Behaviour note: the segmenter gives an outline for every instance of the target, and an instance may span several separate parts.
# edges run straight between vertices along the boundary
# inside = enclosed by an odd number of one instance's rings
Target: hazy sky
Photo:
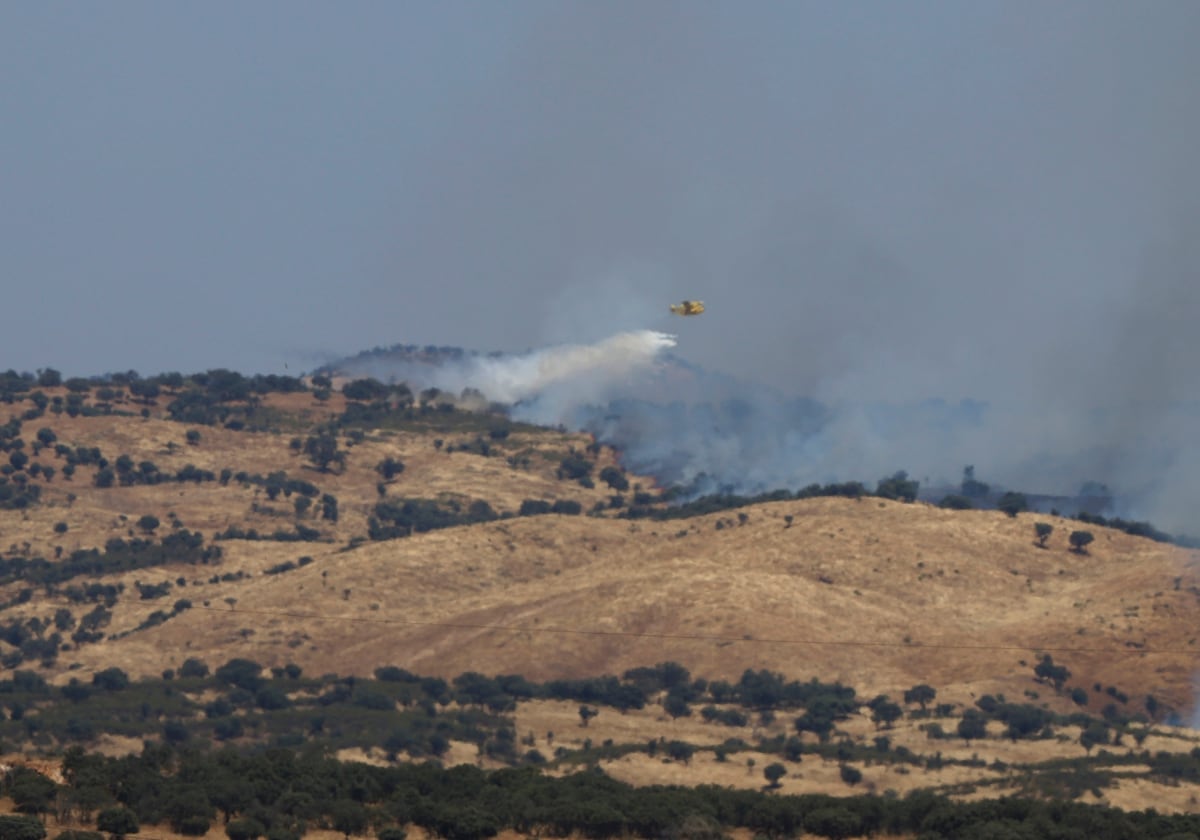
[[[1200,4],[1193,0],[1020,2],[459,2],[289,3],[7,3],[0,7],[0,266],[4,293],[0,369],[55,367],[68,374],[233,368],[248,372],[294,371],[372,346],[414,342],[512,350],[639,327],[677,331],[682,357],[819,398],[959,396],[1070,400],[1112,378],[1147,401],[1196,397],[1200,182]],[[668,302],[703,297],[710,312],[687,322],[665,315]]]

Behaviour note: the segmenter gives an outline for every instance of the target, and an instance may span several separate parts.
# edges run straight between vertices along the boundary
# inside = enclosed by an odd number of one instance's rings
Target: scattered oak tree
[[[767,780],[771,789],[776,789],[780,787],[779,780],[786,776],[787,770],[783,764],[779,763],[773,763],[766,766],[763,770],[763,775]]]
[[[1028,509],[1028,503],[1024,494],[1015,492],[1006,492],[1000,498],[997,503],[997,508],[1005,513],[1009,516],[1015,518],[1017,514]]]
[[[307,438],[304,444],[304,452],[319,471],[328,473],[331,463],[344,467],[346,455],[338,446],[337,437],[330,431],[325,430]]]
[[[1046,545],[1046,541],[1053,532],[1053,525],[1043,522],[1039,522],[1035,524],[1035,533],[1038,546],[1044,548]]]
[[[986,737],[987,733],[986,724],[986,718],[976,709],[967,709],[960,720],[957,729],[958,735],[964,739],[968,746],[972,740],[978,740]]]
[[[108,833],[116,840],[122,840],[126,835],[139,833],[140,825],[134,812],[124,807],[113,807],[100,812],[97,817],[96,825],[98,830]]]
[[[903,697],[905,704],[911,704],[916,703],[920,705],[922,711],[924,712],[928,703],[936,699],[937,694],[936,689],[926,684],[919,684],[906,691]]]
[[[1084,530],[1076,530],[1071,533],[1069,537],[1069,541],[1073,551],[1080,554],[1088,554],[1086,547],[1094,541],[1094,536],[1091,532]]]
[[[1070,676],[1071,672],[1064,666],[1054,664],[1052,657],[1046,653],[1035,668],[1035,675],[1039,680],[1052,683],[1056,691],[1061,691],[1063,685]]]
[[[598,715],[598,710],[586,705],[581,705],[578,712],[581,720],[581,724],[584,728],[588,726],[590,719]]]

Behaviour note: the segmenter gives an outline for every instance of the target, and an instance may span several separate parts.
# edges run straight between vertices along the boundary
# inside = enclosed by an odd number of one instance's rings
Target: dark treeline
[[[1082,512],[1072,518],[1085,523],[1112,528],[1134,536],[1143,537],[1159,542],[1174,544],[1187,548],[1200,548],[1200,537],[1181,535],[1174,535],[1161,531],[1148,522],[1127,520],[1117,517],[1106,517],[1096,514]]]
[[[880,734],[872,745],[856,743],[834,727],[866,709],[882,733],[905,711],[883,694],[867,701],[846,685],[789,680],[777,672],[748,670],[735,682],[697,678],[675,661],[627,670],[624,675],[534,683],[518,675],[488,676],[471,671],[448,681],[385,665],[371,677],[305,677],[297,665],[266,669],[251,660],[234,659],[211,671],[203,661],[191,658],[159,679],[133,680],[115,667],[55,688],[33,671],[16,671],[0,682],[0,736],[6,746],[26,741],[67,751],[67,786],[63,790],[27,771],[8,774],[7,791],[22,812],[83,819],[110,833],[132,833],[138,823],[168,824],[186,834],[204,834],[219,818],[232,828],[230,838],[290,840],[317,826],[355,834],[371,826],[380,838],[413,823],[447,838],[483,838],[505,829],[602,838],[623,835],[662,837],[707,826],[706,837],[738,825],[778,839],[803,832],[832,838],[879,832],[920,832],[922,837],[1159,837],[1194,829],[1196,817],[1169,818],[1068,804],[1010,800],[962,804],[927,794],[847,798],[778,795],[713,788],[630,788],[591,770],[560,779],[541,775],[546,765],[568,771],[637,751],[686,764],[698,750],[711,750],[718,762],[749,749],[793,764],[814,756],[841,763],[847,785],[862,779],[850,762],[901,763],[934,769],[952,764],[982,766],[981,761],[920,756]],[[764,723],[792,709],[795,733],[759,738],[755,747],[735,736],[709,748],[673,741],[555,747],[554,756],[543,756],[516,732],[511,713],[519,702],[539,698],[580,701],[580,727],[607,708],[629,711],[657,702],[670,717],[689,716],[701,702],[700,717],[713,726],[746,727],[752,713]],[[1140,744],[1149,730],[1106,715],[1104,722],[1080,713],[1065,716],[988,695],[963,712],[954,735],[937,722],[957,714],[929,685],[918,685],[902,694],[910,718],[924,718],[928,738],[988,739],[987,721],[1006,723],[1005,738],[1057,738],[1057,725],[1083,726],[1085,747],[1120,743],[1120,735],[1132,735]],[[1165,782],[1200,780],[1200,748],[1186,754],[1111,753],[1021,768],[1015,777],[1029,795],[1073,798],[1108,785],[1132,764],[1149,767],[1149,776]],[[475,743],[481,755],[515,768],[496,772],[410,763],[384,768],[338,762],[329,757],[345,747],[382,748],[392,761],[440,758],[453,741]],[[141,756],[113,759],[87,754],[84,747],[106,733],[142,738],[146,746]],[[1070,674],[1045,656],[1036,673],[1060,685]]]
[[[331,748],[384,746],[389,755],[441,756],[451,739],[476,744],[481,754],[512,765],[580,760],[576,752],[559,745],[550,756],[540,754],[528,740],[520,747],[510,714],[522,702],[540,699],[579,702],[581,728],[602,709],[635,710],[657,703],[671,718],[698,716],[714,726],[745,727],[753,714],[760,723],[773,722],[780,713],[794,715],[784,733],[759,740],[755,748],[732,733],[719,750],[725,755],[754,748],[793,760],[810,753],[845,759],[855,756],[876,761],[921,761],[910,753],[878,745],[866,755],[837,728],[854,714],[869,714],[878,727],[889,727],[907,711],[884,694],[868,700],[842,684],[788,680],[775,672],[746,670],[737,681],[694,679],[685,667],[673,661],[627,671],[622,675],[534,683],[519,675],[490,676],[470,671],[451,680],[422,676],[394,666],[377,668],[373,677],[304,676],[296,664],[268,670],[252,660],[234,659],[211,672],[205,662],[193,658],[158,678],[133,681],[112,667],[86,685],[73,678],[66,686],[52,687],[34,671],[15,671],[10,679],[0,680],[0,708],[8,711],[0,723],[3,743],[84,744],[103,734],[195,743],[236,742],[292,747],[308,744]],[[961,713],[953,704],[935,703],[937,690],[923,684],[902,692],[909,718],[922,720],[928,739],[985,740],[989,721],[1002,723],[1006,739],[1057,739],[1059,726],[1076,726],[1086,730],[1086,746],[1106,745],[1131,736],[1140,745],[1150,731],[1146,717],[1129,706],[1130,698],[1111,688],[1112,700],[1100,720],[1081,711],[1066,715],[988,695]],[[8,626],[0,637],[10,643],[41,639],[47,630],[71,628],[73,617],[60,611],[52,624]],[[101,625],[107,615],[102,605],[80,620],[81,631]],[[1046,658],[1037,671],[1064,682],[1070,673]],[[659,748],[653,743],[596,746],[650,752]],[[175,612],[191,608],[190,600],[176,601]],[[817,736],[818,743],[800,741],[804,732]],[[1162,710],[1147,697],[1147,709]]]
[[[368,534],[372,540],[382,540],[408,536],[412,534],[462,525],[492,521],[500,518],[489,503],[483,500],[476,500],[465,506],[456,500],[440,501],[432,499],[413,498],[409,499],[387,499],[376,504],[368,521]]]
[[[105,637],[103,630],[111,618],[111,608],[125,588],[123,584],[105,584],[95,580],[78,582],[77,578],[99,576],[185,563],[195,566],[218,563],[223,555],[220,546],[205,545],[201,534],[181,528],[156,541],[149,538],[110,538],[102,550],[94,548],[76,550],[53,561],[39,556],[0,556],[0,585],[24,583],[8,601],[0,604],[0,610],[32,601],[35,587],[43,587],[48,596],[63,596],[73,605],[98,604],[93,610],[77,617],[68,606],[56,609],[52,620],[33,616],[0,622],[0,639],[11,647],[0,653],[0,665],[11,670],[28,661],[40,661],[46,668],[55,661],[60,651],[68,649],[63,635],[70,632],[70,639],[76,646],[98,642]],[[138,589],[142,600],[165,595],[170,583],[153,586],[139,584]],[[153,619],[156,624],[191,606],[183,600],[177,603],[174,613],[161,613]],[[151,517],[152,524],[157,526],[157,519]]]
[[[659,520],[684,519],[762,503],[805,499],[821,497],[837,497],[859,499],[865,496],[878,495],[871,493],[861,482],[843,482],[823,485],[813,484],[796,491],[781,489],[750,496],[727,493],[710,494],[686,501],[675,502],[681,497],[687,495],[687,490],[678,488],[666,491],[661,499],[674,504],[664,507],[633,503],[620,516],[633,519],[644,518]]]
[[[804,711],[795,721],[796,732],[813,731],[825,745],[838,722],[848,719],[863,703],[850,687],[813,681],[800,683],[766,671],[746,671],[738,682],[694,680],[684,666],[670,662],[626,672],[622,678],[612,676],[533,683],[519,675],[488,676],[470,671],[450,680],[420,676],[391,665],[377,669],[374,678],[305,677],[297,665],[267,670],[251,660],[234,659],[211,672],[204,662],[191,658],[176,672],[166,671],[161,679],[131,680],[115,667],[93,677],[90,685],[73,678],[66,686],[52,687],[34,671],[15,671],[10,679],[0,680],[1,738],[6,745],[31,741],[64,749],[108,734],[194,744],[230,742],[291,747],[306,745],[331,749],[383,747],[393,758],[404,752],[411,758],[443,755],[451,739],[475,744],[481,754],[510,765],[584,760],[593,748],[589,742],[582,753],[559,745],[549,757],[518,738],[510,716],[519,702],[540,699],[580,702],[580,726],[602,709],[637,710],[657,701],[672,718],[690,716],[696,711],[713,725],[746,726],[748,715],[727,708],[739,704],[767,719],[777,710]],[[794,736],[786,743],[758,745],[769,752],[796,752]],[[653,754],[660,746],[654,741],[622,747]],[[725,754],[752,748],[732,738],[722,749]],[[201,691],[208,699],[202,702],[193,698]],[[800,751],[821,752],[810,744]]]
[[[568,499],[524,499],[517,511],[497,513],[486,500],[475,500],[466,504],[454,499],[445,500],[395,497],[386,499],[377,503],[368,519],[368,534],[371,540],[395,539],[434,530],[512,518],[551,514],[580,515],[583,509],[580,502]]]
[[[343,370],[354,370],[368,364],[395,364],[399,362],[415,362],[423,364],[436,364],[447,361],[459,361],[465,358],[484,356],[495,358],[501,357],[506,354],[498,352],[485,353],[453,346],[445,346],[406,344],[397,343],[386,347],[378,346],[317,369],[317,372],[332,376]]]
[[[766,837],[783,838],[805,834],[835,838],[879,834],[917,834],[927,840],[994,837],[1037,838],[1162,838],[1200,833],[1200,816],[1121,811],[1101,806],[1011,798],[964,803],[922,791],[904,797],[791,795],[710,786],[630,786],[592,768],[556,779],[530,767],[487,772],[466,764],[447,769],[428,763],[383,768],[339,761],[317,752],[275,749],[251,753],[226,748],[216,752],[150,745],[139,755],[115,759],[71,749],[63,761],[66,784],[60,787],[27,769],[9,775],[6,787],[20,810],[33,815],[52,812],[119,833],[133,833],[146,825],[166,825],[186,835],[202,835],[221,820],[231,838],[267,837],[271,840],[298,840],[310,829],[325,828],[351,835],[373,829],[378,836],[398,837],[413,824],[448,840],[480,840],[507,830],[564,837],[577,833],[585,838],[698,836],[719,837],[723,829],[744,828]]]
[[[205,546],[201,533],[180,529],[165,536],[159,541],[146,538],[110,538],[102,551],[94,548],[76,550],[54,561],[40,557],[0,556],[0,586],[17,581],[48,587],[82,576],[93,577],[179,563],[206,564],[218,561],[223,556],[220,546]]]

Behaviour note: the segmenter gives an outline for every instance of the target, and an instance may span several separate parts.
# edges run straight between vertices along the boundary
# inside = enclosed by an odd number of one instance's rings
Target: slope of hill
[[[7,668],[33,668],[59,686],[116,667],[133,677],[154,677],[196,658],[214,667],[239,657],[276,669],[292,663],[307,673],[369,676],[385,665],[449,679],[465,672],[524,675],[528,680],[583,679],[673,661],[706,680],[735,681],[749,668],[852,686],[861,698],[901,694],[920,683],[936,687],[939,702],[971,709],[987,695],[1032,703],[1063,715],[1082,709],[1116,719],[1187,714],[1193,704],[1194,618],[1200,587],[1198,553],[1099,527],[1086,554],[1068,549],[1067,536],[1079,523],[1040,515],[948,510],[875,498],[786,500],[671,521],[621,519],[612,488],[589,478],[607,467],[616,479],[616,454],[582,436],[512,424],[501,416],[377,401],[372,415],[339,394],[275,393],[221,403],[241,411],[232,425],[185,424],[171,419],[186,388],[145,401],[123,393],[87,397],[86,411],[36,414],[32,396],[2,406],[9,485],[27,494],[0,511],[4,661]],[[651,710],[601,720],[558,740],[582,750],[584,738],[675,738],[686,724]],[[617,775],[640,782],[707,778],[738,785],[731,768],[627,756],[604,759]],[[518,710],[519,730],[564,732],[578,705],[532,704]],[[832,757],[826,770],[788,778],[787,790],[830,790],[842,786]],[[892,735],[916,753],[930,751],[921,723],[910,723]],[[846,736],[870,744],[869,710],[841,727]],[[990,747],[1006,763],[1054,756],[1054,752]],[[169,533],[190,535],[195,545],[150,555]],[[629,475],[630,489],[654,504],[653,481]],[[959,770],[927,781],[948,788],[972,775]],[[336,458],[319,469],[321,438],[332,438]],[[880,790],[913,787],[894,775],[873,780]],[[1037,669],[1046,655],[1065,671],[1053,680]],[[689,737],[714,744],[730,735],[710,728]],[[427,532],[417,523],[432,510],[447,517]],[[1034,538],[1035,521],[1054,528],[1044,548]],[[761,734],[786,736],[788,723],[763,724]],[[47,386],[44,396],[64,402],[70,391]],[[567,513],[531,515],[557,501]],[[433,505],[399,513],[405,499]],[[1191,734],[1179,729],[1178,748],[1191,749]]]
[[[135,570],[115,579],[127,584],[188,579],[173,595],[187,595],[198,609],[165,625],[79,650],[65,660],[88,667],[112,659],[130,662],[138,673],[155,673],[180,661],[176,639],[253,652],[271,665],[276,658],[311,659],[314,667],[365,672],[385,663],[445,674],[473,670],[522,672],[538,678],[611,672],[668,658],[684,662],[696,673],[728,678],[751,666],[844,679],[868,689],[925,680],[945,686],[1022,688],[1036,654],[1048,650],[1071,667],[1080,683],[1116,684],[1157,696],[1179,710],[1191,706],[1191,636],[1186,618],[1196,602],[1196,553],[1102,529],[1087,556],[1067,550],[1070,521],[978,511],[949,511],[876,499],[779,502],[677,522],[630,521],[604,516],[522,517],[376,542],[364,539],[378,501],[396,498],[484,500],[497,512],[516,513],[524,499],[571,499],[588,511],[613,495],[608,487],[590,489],[555,475],[562,455],[589,446],[585,437],[532,429],[507,432],[486,455],[447,451],[472,434],[455,434],[448,414],[440,432],[408,428],[348,434],[344,468],[319,472],[295,445],[307,427],[345,411],[344,400],[273,394],[264,403],[279,422],[277,431],[253,432],[185,425],[155,416],[64,416],[26,421],[25,427],[53,428],[57,446],[96,447],[114,463],[121,454],[171,475],[190,467],[213,474],[209,480],[95,487],[98,465],[81,467],[71,480],[30,478],[42,488],[39,504],[2,514],[9,556],[48,557],[143,535],[136,523],[147,514],[201,534],[224,555],[214,569]],[[321,618],[323,645],[275,650],[256,633],[235,643],[228,633],[267,624],[309,632],[314,618],[256,621],[251,610],[300,612]],[[290,488],[272,496],[261,477],[281,472],[337,499],[338,520],[321,518],[318,494],[299,516]],[[113,631],[135,625],[160,603],[125,597],[115,607]],[[293,537],[296,524],[316,530],[315,541],[213,540],[212,535],[250,531]],[[32,615],[67,602],[37,599],[10,608],[10,616]],[[315,562],[284,575],[263,575],[265,569],[305,555]],[[404,470],[385,485],[375,467],[387,457],[401,460]],[[1033,541],[1033,519],[1056,527],[1046,549]],[[519,626],[521,631],[442,627],[438,624]],[[214,572],[250,577],[208,584]],[[63,461],[47,448],[32,463]],[[597,466],[613,464],[612,452],[594,454]],[[219,479],[222,469],[251,480]],[[460,427],[478,418],[458,413]]]
[[[671,659],[709,678],[734,679],[747,668],[767,668],[793,676],[840,680],[871,694],[929,682],[962,703],[975,694],[1033,689],[1033,667],[1045,651],[1070,668],[1078,685],[1101,683],[1184,710],[1190,708],[1194,634],[1188,621],[1197,601],[1194,561],[1177,549],[1105,531],[1089,556],[1076,555],[1061,544],[1042,550],[1033,545],[1031,517],[962,512],[889,502],[822,499],[757,506],[743,512],[748,521],[715,530],[731,517],[714,515],[683,523],[632,523],[622,520],[551,516],[485,523],[357,546],[306,544],[300,547],[233,540],[222,542],[221,574],[243,572],[247,578],[211,584],[183,569],[194,608],[162,626],[85,647],[67,658],[89,670],[116,663],[136,674],[156,674],[196,654],[211,659],[246,656],[271,666],[293,661],[311,671],[367,674],[386,664],[443,677],[470,671],[518,673],[540,680],[611,673]],[[122,599],[115,609],[112,631],[134,628],[159,604]],[[267,575],[264,570],[304,554],[314,561],[285,574]],[[171,572],[126,574],[125,580],[170,579]],[[46,610],[47,603],[14,606],[14,615]]]

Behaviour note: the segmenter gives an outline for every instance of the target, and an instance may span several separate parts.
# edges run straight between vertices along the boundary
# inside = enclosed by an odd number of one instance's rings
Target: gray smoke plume
[[[587,431],[618,449],[625,466],[694,495],[716,492],[748,495],[779,489],[796,490],[813,483],[860,481],[868,485],[901,469],[924,484],[927,499],[953,491],[968,463],[976,468],[976,476],[1004,488],[1055,497],[1047,502],[1070,510],[1070,499],[1086,485],[1108,487],[1114,495],[1106,513],[1154,520],[1157,525],[1189,533],[1190,470],[1183,459],[1197,413],[1182,404],[1154,415],[1151,433],[1132,433],[1128,407],[1121,403],[1068,412],[1051,400],[1038,416],[975,400],[854,401],[825,402],[704,370],[674,354],[676,337],[656,331],[635,329],[588,344],[553,345],[519,354],[480,354],[442,349],[434,363],[396,363],[377,358],[338,364],[341,371],[455,393],[479,392],[491,403],[506,404],[514,419]],[[997,439],[1010,445],[998,450]]]
[[[954,486],[969,463],[983,481],[1032,493],[1073,496],[1086,481],[1108,485],[1122,500],[1110,511],[1193,534],[1200,482],[1196,403],[1200,398],[1199,149],[1200,7],[1193,3],[1060,2],[882,4],[863,14],[844,4],[733,5],[617,2],[535,4],[502,63],[474,95],[448,107],[441,138],[411,189],[396,248],[396,276],[412,279],[403,302],[414,315],[396,328],[411,339],[515,350],[530,344],[586,344],[639,328],[678,333],[678,346],[633,377],[597,389],[556,387],[521,397],[516,413],[595,431],[621,446],[631,467],[653,470],[665,479],[747,491],[831,480],[873,481],[900,469],[931,485]],[[706,300],[706,314],[667,325],[666,304],[685,297]]]

